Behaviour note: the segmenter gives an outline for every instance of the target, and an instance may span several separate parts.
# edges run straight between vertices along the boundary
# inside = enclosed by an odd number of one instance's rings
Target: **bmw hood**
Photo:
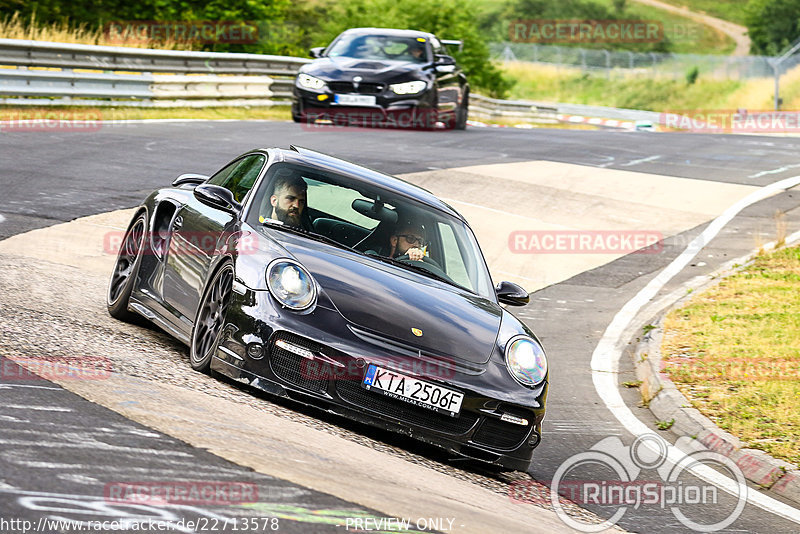
[[[487,362],[494,349],[502,317],[502,309],[497,303],[418,273],[365,256],[287,235],[282,244],[297,260],[305,266],[340,313],[350,324],[367,330],[376,335],[405,344],[412,349],[478,364]]]
[[[402,78],[403,80],[411,78],[417,79],[424,78],[421,74],[421,64],[405,61],[377,60],[342,57],[326,58],[318,59],[302,67],[300,72],[319,77],[327,81],[351,81],[353,76],[361,76],[364,82],[385,82],[394,78]],[[408,75],[413,72],[413,76]]]

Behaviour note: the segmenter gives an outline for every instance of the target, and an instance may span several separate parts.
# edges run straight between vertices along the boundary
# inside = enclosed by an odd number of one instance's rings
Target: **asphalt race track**
[[[617,312],[664,267],[730,203],[726,200],[800,173],[796,142],[793,138],[597,131],[471,128],[464,132],[419,132],[307,127],[281,122],[188,122],[110,124],[95,132],[3,132],[0,136],[0,239],[84,217],[136,206],[148,193],[184,172],[212,173],[236,155],[256,146],[302,145],[416,181],[448,199],[457,194],[448,179],[486,178],[453,204],[471,221],[477,219],[476,232],[485,251],[495,245],[519,226],[495,214],[512,211],[519,218],[552,222],[558,213],[579,220],[597,217],[611,228],[626,212],[625,197],[636,198],[634,229],[664,229],[665,247],[657,254],[634,254],[602,260],[510,255],[505,251],[487,253],[488,261],[531,282],[531,304],[514,311],[539,334],[548,352],[552,382],[542,441],[530,473],[534,481],[548,486],[561,464],[610,437],[628,446],[636,439],[607,406],[594,386],[590,363],[594,349]],[[346,489],[334,494],[285,481],[279,472],[268,476],[188,445],[192,440],[174,437],[157,421],[145,426],[96,404],[46,381],[18,381],[0,379],[0,510],[8,517],[88,517],[103,504],[82,502],[78,488],[105,480],[134,480],[141,475],[165,479],[192,468],[196,480],[244,480],[269,497],[273,507],[259,510],[236,508],[241,517],[300,517],[308,520],[281,520],[280,531],[333,531],[318,517],[327,509],[330,517],[392,516],[390,511],[349,501]],[[209,399],[209,414],[215,410],[216,389],[240,404],[251,394],[214,380],[193,382],[180,346],[155,332],[125,325],[112,332],[94,310],[84,316],[78,300],[40,293],[27,298],[25,284],[58,282],[70,296],[81,292],[63,273],[49,273],[43,257],[32,261],[27,282],[21,259],[5,256],[0,248],[0,356],[61,345],[92,346],[88,339],[146,345],[155,368],[181,368],[168,380]],[[800,190],[796,187],[746,207],[659,294],[669,293],[776,238],[776,211],[790,233],[800,230]],[[435,452],[405,440],[261,398],[251,400],[280,416],[317,424],[330,439],[363,442],[390,461],[420,463],[428,470],[503,493],[517,480],[451,464]],[[800,532],[799,511],[788,514],[749,503],[727,532]],[[628,508],[617,525],[633,532],[690,531],[666,506]],[[711,524],[736,505],[734,498],[720,490],[718,504],[683,508],[696,522]],[[169,515],[194,518],[230,514],[220,509],[138,507],[129,517]],[[655,432],[673,442],[677,436],[657,431],[652,413],[640,404],[637,389],[620,389],[629,409]],[[529,163],[556,176],[545,186],[502,173]],[[558,172],[583,168],[603,179],[557,190]],[[622,357],[619,381],[634,380],[630,358]],[[530,274],[540,261],[558,276],[532,279]],[[581,505],[602,518],[609,518],[618,507]],[[106,278],[87,271],[85,286],[94,290],[104,285]],[[155,396],[159,385],[133,362],[130,374],[151,381]],[[53,328],[34,332],[20,326],[30,319]],[[95,399],[89,390],[81,395],[103,405],[99,384]],[[589,189],[611,202],[592,204]],[[240,430],[232,426],[228,439],[236,439]],[[625,189],[608,185],[624,179]],[[114,382],[120,396],[125,397],[124,387]],[[531,524],[531,531],[543,531],[543,525]]]

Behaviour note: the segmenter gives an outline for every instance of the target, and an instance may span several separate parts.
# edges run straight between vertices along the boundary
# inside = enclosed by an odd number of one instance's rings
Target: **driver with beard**
[[[279,221],[287,225],[298,227],[308,230],[308,225],[304,216],[303,218],[303,212],[306,206],[307,196],[307,183],[299,176],[293,173],[279,175],[276,179],[274,184],[273,193],[268,200],[273,208],[269,218]]]

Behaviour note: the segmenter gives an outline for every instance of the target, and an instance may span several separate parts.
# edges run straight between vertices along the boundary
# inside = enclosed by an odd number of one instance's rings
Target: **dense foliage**
[[[746,10],[745,17],[749,35],[752,41],[751,52],[755,54],[776,55],[780,53],[793,42],[800,37],[800,0],[750,0]]]

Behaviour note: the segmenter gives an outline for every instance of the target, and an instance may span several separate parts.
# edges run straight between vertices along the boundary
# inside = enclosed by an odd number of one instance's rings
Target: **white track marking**
[[[771,170],[762,171],[749,176],[747,178],[758,178],[762,176],[773,174],[777,174],[788,170],[792,168],[800,167],[800,164],[793,164]]]
[[[643,163],[654,161],[661,158],[661,155],[655,155],[649,157],[633,160],[629,162],[620,165],[621,167],[625,167],[637,165]]]
[[[718,234],[721,229],[743,209],[774,194],[800,185],[800,176],[794,176],[768,185],[754,192],[728,208],[724,213],[712,221],[708,227],[688,245],[686,249],[665,268],[636,295],[623,306],[606,329],[592,356],[591,365],[593,381],[597,393],[617,419],[635,436],[651,433],[651,429],[639,420],[628,407],[622,398],[617,385],[617,375],[622,352],[616,350],[617,343],[622,341],[623,333],[639,311],[676,275],[681,272],[706,244]],[[750,490],[747,497],[748,502],[776,515],[800,524],[800,510],[785,504],[764,494]],[[701,465],[689,469],[694,475],[736,496],[740,489],[735,481],[707,467]],[[687,455],[675,447],[670,445],[668,452],[669,461],[677,464],[688,459]]]
[[[0,215],[0,223],[2,223],[5,219],[6,218],[2,215]]]
[[[25,410],[41,411],[64,412],[71,412],[75,411],[70,408],[55,406],[46,406],[28,405],[24,405],[4,404],[3,407],[5,408]]]

